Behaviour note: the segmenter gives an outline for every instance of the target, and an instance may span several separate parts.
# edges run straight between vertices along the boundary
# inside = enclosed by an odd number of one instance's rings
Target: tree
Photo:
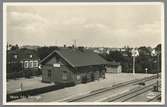
[[[142,46],[144,47],[140,47],[138,48],[139,54],[138,58],[137,56],[136,59],[136,72],[141,73],[145,73],[145,70],[147,67],[148,71],[150,71],[152,67],[151,64],[151,59],[150,61],[151,57],[151,52],[149,47]]]
[[[18,50],[19,48],[18,44],[14,45],[9,45],[11,46],[11,50]]]
[[[124,60],[122,53],[119,51],[110,51],[108,57],[106,58],[110,61],[113,61],[120,62]]]
[[[37,53],[38,53],[40,59],[42,60],[44,58],[56,49],[59,47],[53,46],[49,47],[41,47],[37,49]]]
[[[136,57],[136,62],[134,63],[136,63],[135,67],[136,73],[143,73],[147,72],[145,71],[146,67],[148,69],[148,73],[156,73],[158,69],[157,66],[158,68],[158,61],[159,63],[159,69],[161,65],[161,44],[159,44],[155,47],[155,51],[156,50],[160,53],[159,60],[159,62],[157,56],[151,56],[151,53],[153,49],[151,47],[147,47],[143,46],[138,48],[139,54],[140,55]],[[120,62],[122,66],[122,72],[132,72],[132,58],[133,60],[132,56],[131,51],[132,48],[126,47],[124,47],[125,51],[121,52],[123,51],[110,51],[110,53],[108,54],[102,54],[102,55],[105,59],[109,61],[113,61]]]
[[[100,55],[107,60],[112,62],[113,61],[120,62],[122,66],[122,72],[131,72],[131,70],[132,72],[131,67],[132,66],[131,61],[133,59],[129,58],[132,56],[130,56],[131,54],[129,50],[129,48],[124,52],[126,53],[124,53],[120,51],[110,51],[109,54],[103,54],[105,53],[101,54]],[[128,54],[124,56],[123,54]]]
[[[154,48],[157,54],[158,55],[154,56],[154,63],[155,61],[154,65],[157,67],[155,67],[156,71],[155,69],[156,73],[158,69],[158,72],[161,72],[161,44],[159,44]]]

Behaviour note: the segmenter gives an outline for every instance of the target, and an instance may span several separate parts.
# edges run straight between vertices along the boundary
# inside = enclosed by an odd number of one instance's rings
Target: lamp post
[[[135,56],[133,56],[133,74],[135,74]]]

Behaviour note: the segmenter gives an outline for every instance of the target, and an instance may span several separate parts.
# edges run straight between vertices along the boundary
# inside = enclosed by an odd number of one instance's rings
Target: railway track
[[[97,96],[106,92],[108,92],[115,89],[126,86],[134,84],[137,84],[141,82],[145,82],[150,81],[157,78],[157,76],[155,75],[150,77],[146,77],[143,79],[138,79],[131,81],[126,82],[117,84],[118,85],[114,85],[111,87],[109,87],[98,90],[93,91],[85,95],[78,96],[73,98],[63,100],[60,102],[82,102],[82,100],[86,99],[93,96]]]
[[[110,98],[109,98],[103,101],[106,102],[125,102],[135,97],[137,97],[137,96],[142,94],[151,90],[153,90],[153,86],[156,85],[156,81],[155,83],[149,85],[139,88],[132,90],[129,92],[124,93],[120,95]],[[151,99],[146,102],[150,102],[154,99]]]
[[[154,98],[147,100],[147,102],[153,102],[157,101],[161,99],[161,94],[159,94],[154,97]]]

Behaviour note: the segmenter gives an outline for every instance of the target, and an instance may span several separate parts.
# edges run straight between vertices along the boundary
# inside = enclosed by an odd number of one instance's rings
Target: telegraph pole
[[[135,74],[135,56],[133,56],[133,74]]]
[[[135,60],[136,56],[139,56],[139,52],[135,49],[133,47],[132,51],[133,63],[133,74],[135,74]]]
[[[157,90],[158,92],[159,82],[158,84],[159,74],[159,70],[160,72],[159,65],[160,65],[159,62],[160,64],[159,59],[159,52],[157,55]]]
[[[74,47],[76,47],[76,40],[74,40]]]
[[[159,55],[160,57],[160,52],[159,52],[154,49],[152,52],[152,56],[158,57],[157,58],[157,73],[156,71],[157,75],[157,84],[156,91],[158,91],[159,84],[158,79],[159,79],[159,75],[160,67],[159,68],[160,64],[159,65],[160,61],[158,60],[160,60]]]

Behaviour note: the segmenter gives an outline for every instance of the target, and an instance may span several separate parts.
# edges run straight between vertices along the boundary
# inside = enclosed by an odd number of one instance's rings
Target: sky
[[[7,6],[7,41],[9,44],[28,45],[34,45],[47,46],[54,45],[63,46],[64,44],[68,45],[72,45],[76,41],[76,46],[101,47],[119,47],[128,46],[132,47],[147,46],[155,47],[157,44],[161,43],[161,28],[162,30],[161,23],[161,5],[81,5],[83,6],[77,5],[60,5],[42,6],[34,5],[24,6],[19,6]]]

